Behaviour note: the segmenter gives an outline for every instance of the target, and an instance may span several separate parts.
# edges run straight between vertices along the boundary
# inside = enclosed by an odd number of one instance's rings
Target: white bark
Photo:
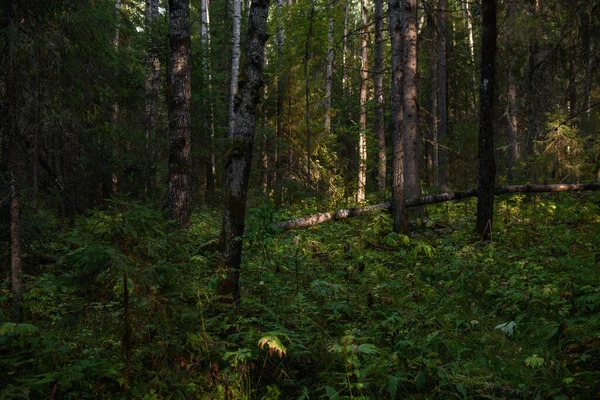
[[[235,108],[234,106],[238,88],[239,67],[240,57],[240,40],[241,18],[241,0],[233,0],[233,23],[232,46],[232,62],[231,73],[230,92],[229,113],[228,136],[232,139],[235,128]]]

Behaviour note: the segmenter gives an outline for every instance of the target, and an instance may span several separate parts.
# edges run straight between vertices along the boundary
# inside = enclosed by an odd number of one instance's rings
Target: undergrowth
[[[298,211],[278,211],[266,204],[252,209],[247,222],[242,278],[242,301],[232,306],[215,294],[222,272],[218,270],[217,241],[220,217],[217,211],[205,210],[196,214],[188,233],[175,232],[154,209],[136,203],[118,203],[108,211],[92,213],[63,235],[49,240],[43,230],[31,231],[25,241],[45,244],[29,248],[27,266],[26,324],[11,324],[4,312],[0,329],[0,398],[19,398],[258,399],[432,399],[436,398],[593,399],[600,395],[600,253],[600,220],[597,194],[498,198],[492,242],[482,243],[471,233],[475,202],[449,203],[427,208],[428,218],[414,221],[410,237],[393,233],[390,215],[381,213],[284,233],[272,225]],[[131,318],[124,317],[124,286],[128,287]],[[8,280],[2,284],[2,305],[9,304]],[[127,339],[132,346],[129,361],[125,351]],[[131,339],[123,337],[128,324],[132,329]]]

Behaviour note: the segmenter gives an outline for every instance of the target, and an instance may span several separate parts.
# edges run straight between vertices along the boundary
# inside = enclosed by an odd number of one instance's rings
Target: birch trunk
[[[235,110],[234,106],[238,88],[239,67],[240,57],[240,40],[241,18],[241,0],[232,0],[233,4],[233,19],[232,50],[232,61],[231,72],[230,93],[229,110],[228,133],[228,137],[232,139],[235,126]]]
[[[221,247],[221,258],[227,275],[225,279],[220,282],[219,289],[220,294],[231,297],[235,303],[240,297],[240,272],[242,248],[242,242],[241,238],[244,232],[247,195],[255,132],[256,114],[256,108],[262,94],[263,80],[264,47],[268,36],[266,29],[269,4],[269,0],[252,0],[249,17],[246,47],[246,55],[245,84],[240,93],[240,100],[236,110],[235,130],[233,134],[233,145],[226,161],[226,176],[223,221],[220,239]]]
[[[379,211],[394,210],[392,201],[379,204],[353,208],[313,214],[296,218],[274,224],[276,227],[285,230],[299,229],[313,226],[332,221],[337,221],[346,219],[361,215]],[[600,183],[589,183],[585,184],[566,184],[544,185],[517,185],[500,187],[494,188],[494,195],[498,195],[516,193],[545,193],[564,192],[595,191],[600,190]],[[468,190],[455,192],[448,192],[432,195],[428,195],[405,203],[405,207],[409,208],[441,203],[451,201],[456,201],[478,196],[477,188]]]
[[[374,76],[375,116],[375,128],[377,135],[378,142],[377,173],[377,189],[381,192],[385,191],[386,185],[386,146],[384,114],[383,74],[383,0],[375,0],[375,8],[374,12],[375,26]]]
[[[495,69],[496,47],[496,0],[482,0],[482,29],[480,102],[479,148],[477,170],[477,188],[478,192],[477,211],[476,232],[484,240],[491,239],[494,205],[494,193],[496,168],[494,157],[494,118],[495,96]]]
[[[366,190],[367,150],[366,127],[367,121],[366,115],[367,113],[366,105],[367,99],[367,95],[368,65],[368,26],[366,4],[366,0],[361,0],[361,74],[359,99],[360,103],[360,128],[358,149],[359,155],[358,187],[356,201],[360,203],[365,200]]]
[[[409,221],[405,205],[404,182],[404,156],[402,136],[402,61],[403,45],[401,27],[401,13],[400,0],[389,0],[389,21],[392,51],[392,90],[391,103],[392,125],[392,205],[393,227],[394,231],[398,233],[407,233],[409,228]]]
[[[190,171],[191,167],[190,150],[191,118],[190,112],[191,98],[191,68],[189,0],[169,0],[170,32],[170,69],[171,91],[169,102],[169,154],[168,177],[168,199],[170,214],[170,219],[174,220],[180,228],[188,229],[190,221]]]

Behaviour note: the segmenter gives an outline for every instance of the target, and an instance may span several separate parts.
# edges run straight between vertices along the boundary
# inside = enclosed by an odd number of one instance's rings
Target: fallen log
[[[387,202],[379,204],[314,214],[276,223],[275,226],[284,230],[289,230],[303,228],[313,226],[331,221],[343,220],[363,214],[391,209],[391,202]],[[517,185],[498,187],[494,190],[495,195],[514,193],[535,193],[556,192],[579,191],[591,191],[600,190],[600,183],[587,183],[583,184],[565,184],[543,185]],[[406,207],[414,207],[445,202],[455,200],[460,200],[477,196],[477,189],[470,189],[465,191],[451,192],[425,196],[417,199],[406,201]]]

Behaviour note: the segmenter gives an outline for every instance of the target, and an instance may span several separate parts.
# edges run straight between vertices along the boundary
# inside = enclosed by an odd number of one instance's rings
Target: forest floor
[[[389,213],[378,213],[300,230],[278,231],[273,222],[321,208],[303,203],[282,213],[267,205],[251,208],[244,243],[241,302],[233,307],[216,294],[219,270],[214,238],[218,236],[220,214],[212,209],[196,213],[189,233],[172,233],[158,212],[141,205],[120,203],[109,211],[93,213],[59,236],[46,237],[43,231],[30,232],[28,264],[27,324],[3,324],[0,330],[0,398],[61,398],[220,399],[448,399],[600,399],[600,194],[596,193],[497,196],[493,241],[483,244],[472,234],[475,200],[427,207],[427,218],[415,221],[410,237],[393,233]],[[130,296],[130,318],[124,312],[123,275],[127,277]],[[2,305],[8,304],[8,281],[2,284]],[[132,330],[131,340],[123,335],[129,325]]]

